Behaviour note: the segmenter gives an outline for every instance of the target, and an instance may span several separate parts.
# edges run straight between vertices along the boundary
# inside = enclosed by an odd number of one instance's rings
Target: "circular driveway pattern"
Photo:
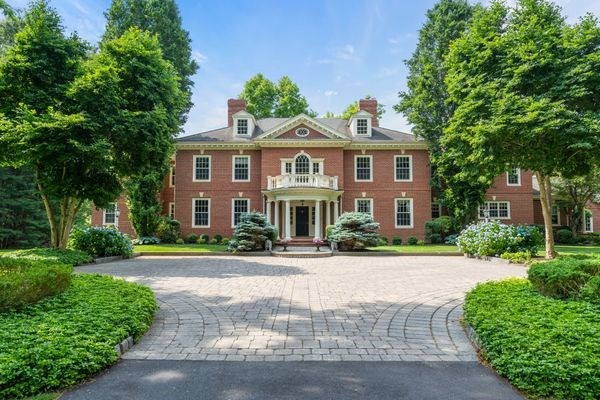
[[[477,357],[460,324],[464,294],[478,282],[513,276],[525,276],[525,269],[521,266],[497,264],[459,257],[354,257],[342,256],[320,259],[257,257],[211,257],[146,257],[94,266],[79,267],[77,271],[105,273],[148,285],[155,293],[161,307],[149,332],[122,358],[157,360],[296,361],[476,361]]]

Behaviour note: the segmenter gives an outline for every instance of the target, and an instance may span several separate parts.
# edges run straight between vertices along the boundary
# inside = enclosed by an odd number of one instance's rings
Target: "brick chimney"
[[[240,111],[246,110],[246,108],[247,104],[245,100],[241,99],[228,99],[227,106],[228,104],[228,126],[233,126],[233,120],[232,116],[236,113]]]
[[[378,122],[377,111],[378,103],[376,99],[372,98],[368,99],[360,99],[359,102],[359,110],[363,110],[369,113],[373,116],[372,119],[372,126],[375,127],[379,127]]]

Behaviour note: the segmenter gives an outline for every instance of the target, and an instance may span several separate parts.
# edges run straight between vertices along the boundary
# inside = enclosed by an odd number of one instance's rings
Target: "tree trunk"
[[[536,173],[536,177],[537,177],[540,189],[540,198],[544,220],[545,236],[545,251],[547,259],[552,259],[555,257],[554,242],[554,238],[552,226],[552,219],[551,206],[552,206],[550,177],[537,172]]]

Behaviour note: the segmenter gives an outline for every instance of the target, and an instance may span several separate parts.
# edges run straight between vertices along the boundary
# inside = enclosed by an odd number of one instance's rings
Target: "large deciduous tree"
[[[551,216],[551,177],[561,175],[568,178],[588,173],[600,160],[600,78],[597,72],[600,68],[600,31],[597,20],[591,15],[586,16],[573,26],[567,24],[556,6],[545,0],[519,0],[514,9],[508,9],[502,2],[494,1],[489,8],[476,10],[466,34],[452,43],[446,61],[449,101],[457,105],[442,138],[442,146],[448,150],[443,154],[468,174],[476,169],[481,173],[480,180],[488,181],[511,166],[534,171],[539,181],[546,239],[546,258],[555,257]]]
[[[190,78],[198,71],[198,66],[192,55],[191,41],[188,32],[184,30],[178,8],[174,0],[113,0],[109,9],[105,14],[107,18],[107,25],[103,41],[111,40],[121,35],[130,28],[137,27],[152,34],[156,34],[165,59],[171,62],[178,74],[180,88],[185,94],[185,106],[179,112],[180,125],[176,128],[179,130],[185,121],[187,113],[192,105],[191,101],[193,82]],[[138,236],[147,236],[154,235],[154,230],[158,224],[161,207],[158,197],[159,193],[163,186],[163,178],[169,167],[169,158],[174,150],[174,146],[166,146],[157,150],[156,156],[157,162],[144,171],[137,177],[130,179],[126,186],[129,210],[132,224]]]
[[[103,44],[99,53],[86,61],[87,46],[76,36],[65,37],[58,14],[44,1],[36,1],[25,15],[25,25],[15,38],[15,44],[0,59],[0,144],[4,150],[0,153],[0,164],[15,166],[29,165],[34,169],[36,183],[43,200],[51,229],[51,242],[54,247],[65,247],[78,210],[89,200],[102,207],[115,199],[122,190],[122,181],[157,162],[154,154],[165,146],[171,146],[179,123],[180,110],[185,106],[185,98],[178,85],[177,73],[163,57],[157,39],[134,28],[115,40]]]
[[[310,110],[306,98],[301,94],[297,85],[289,77],[283,76],[276,85],[262,74],[258,73],[247,81],[242,92],[239,97],[247,101],[247,111],[252,114],[255,118],[260,119],[272,117],[292,117],[302,113],[315,117],[317,115],[314,111]]]
[[[442,194],[442,198],[450,213],[462,224],[466,223],[473,215],[483,197],[486,187],[474,180],[453,179],[458,170],[451,164],[441,165],[443,148],[440,143],[441,137],[456,106],[449,98],[445,80],[447,72],[443,61],[450,48],[450,44],[465,32],[474,7],[465,0],[441,0],[431,9],[427,11],[425,23],[419,32],[418,44],[410,59],[405,62],[408,70],[407,90],[399,93],[400,101],[393,107],[396,111],[402,113],[413,127],[413,132],[428,141],[432,173],[431,186]],[[449,185],[448,190],[444,190]]]

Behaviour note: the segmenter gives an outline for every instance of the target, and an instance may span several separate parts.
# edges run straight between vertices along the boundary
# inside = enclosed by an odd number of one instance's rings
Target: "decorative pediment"
[[[296,127],[299,127],[303,125],[323,135],[330,139],[335,139],[348,140],[348,137],[341,133],[305,114],[301,114],[283,122],[283,123],[263,133],[263,134],[256,138],[256,140],[260,140],[273,139],[291,130]],[[303,139],[302,137],[298,137],[299,141]]]

